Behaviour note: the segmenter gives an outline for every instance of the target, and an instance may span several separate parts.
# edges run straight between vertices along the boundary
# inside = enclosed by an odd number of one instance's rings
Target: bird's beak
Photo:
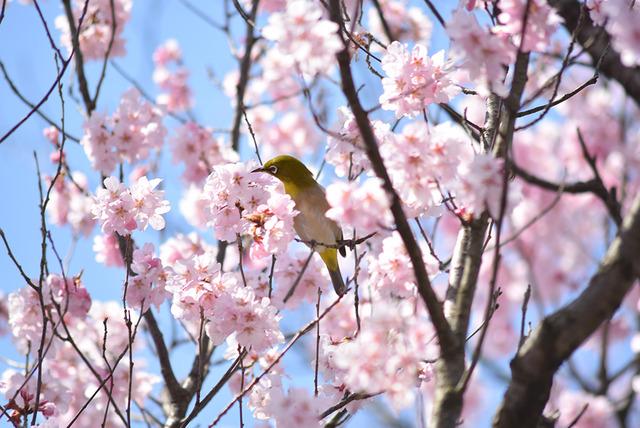
[[[262,172],[266,172],[266,169],[264,167],[261,167],[257,168],[251,171],[251,173]]]

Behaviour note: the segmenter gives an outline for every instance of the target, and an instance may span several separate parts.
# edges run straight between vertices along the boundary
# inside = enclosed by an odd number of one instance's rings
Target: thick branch
[[[561,309],[545,318],[527,340],[511,363],[512,379],[494,420],[494,427],[535,427],[547,402],[555,373],[559,368],[571,355],[601,324],[615,313],[627,293],[640,273],[640,264],[637,256],[640,252],[640,195],[624,221],[620,235],[611,244],[597,272],[591,279],[588,286],[577,298]]]
[[[343,92],[353,113],[365,146],[367,154],[377,176],[383,180],[383,186],[391,202],[391,211],[395,221],[397,230],[403,241],[412,263],[419,293],[426,305],[437,334],[441,349],[441,353],[445,357],[458,349],[461,345],[455,341],[441,305],[431,285],[421,253],[402,208],[401,201],[393,186],[380,154],[375,136],[367,114],[360,103],[351,72],[348,50],[344,49],[337,54]],[[331,19],[342,27],[340,0],[331,0]]]

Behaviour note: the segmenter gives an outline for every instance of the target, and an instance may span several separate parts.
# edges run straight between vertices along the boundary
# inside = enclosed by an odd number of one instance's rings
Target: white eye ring
[[[277,174],[278,170],[277,166],[273,165],[268,168],[271,173],[273,174]]]

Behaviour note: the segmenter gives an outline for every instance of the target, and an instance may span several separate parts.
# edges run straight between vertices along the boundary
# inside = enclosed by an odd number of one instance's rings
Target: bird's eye
[[[273,165],[268,168],[270,172],[270,173],[275,174],[277,174],[278,170],[277,166]]]

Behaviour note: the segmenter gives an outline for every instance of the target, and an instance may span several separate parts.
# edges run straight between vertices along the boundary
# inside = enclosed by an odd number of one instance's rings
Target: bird
[[[262,167],[256,168],[251,172],[261,172],[269,174],[282,182],[285,192],[293,199],[296,209],[299,213],[294,217],[294,228],[301,240],[319,254],[327,268],[335,291],[339,296],[346,294],[346,287],[340,269],[337,256],[338,250],[342,256],[346,256],[346,251],[344,246],[336,248],[343,239],[342,229],[333,221],[325,216],[326,212],[330,207],[326,199],[325,190],[314,178],[310,170],[298,159],[289,155],[279,155],[265,162]],[[331,245],[330,247],[321,244]]]

